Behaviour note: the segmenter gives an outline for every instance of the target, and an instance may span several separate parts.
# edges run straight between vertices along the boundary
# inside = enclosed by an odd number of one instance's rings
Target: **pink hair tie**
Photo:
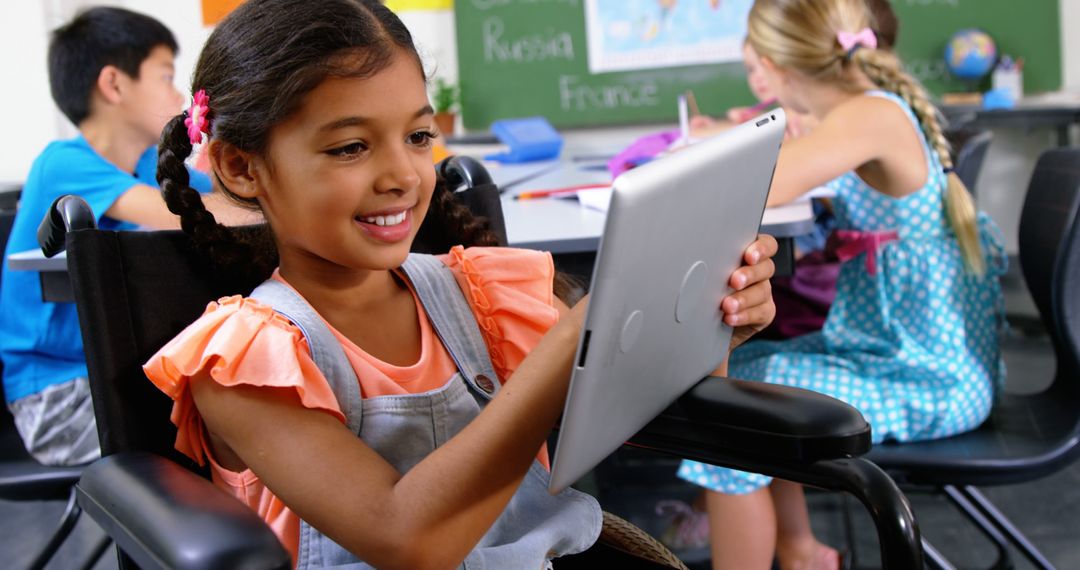
[[[193,145],[203,142],[203,133],[209,135],[210,131],[209,112],[209,99],[204,90],[200,89],[194,94],[192,104],[185,113],[187,116],[185,123],[190,140]]]
[[[837,41],[845,52],[847,52],[846,58],[850,60],[858,48],[863,47],[872,49],[876,49],[878,45],[877,38],[873,30],[868,27],[854,33],[843,31],[837,32]]]

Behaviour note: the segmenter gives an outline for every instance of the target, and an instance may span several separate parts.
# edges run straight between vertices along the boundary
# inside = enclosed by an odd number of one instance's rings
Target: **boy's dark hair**
[[[879,48],[894,51],[898,40],[899,30],[899,21],[891,5],[890,0],[867,0],[867,5],[870,10],[874,23],[874,30],[880,43]]]
[[[208,97],[212,137],[254,154],[265,155],[270,129],[297,110],[305,96],[327,78],[342,77],[364,78],[373,76],[390,65],[396,53],[405,52],[423,69],[410,33],[396,15],[376,0],[324,0],[313,6],[310,0],[248,0],[231,13],[212,33],[202,51],[193,78],[192,93],[204,89]],[[207,250],[213,263],[223,269],[266,272],[278,262],[267,228],[261,232],[231,229],[218,224],[202,202],[200,194],[190,187],[185,161],[193,149],[181,113],[166,125],[159,148],[158,181],[169,209],[181,218],[181,228],[194,238],[196,245]],[[496,236],[439,180],[420,234],[425,245],[436,251],[446,251],[453,245],[499,245]],[[257,210],[257,202],[234,195],[218,179],[217,183],[230,199]]]
[[[81,12],[71,22],[53,31],[48,52],[48,65],[51,93],[55,102],[69,120],[78,125],[89,116],[91,93],[102,69],[108,65],[114,66],[132,78],[138,79],[140,66],[154,48],[161,46],[169,48],[175,55],[178,51],[178,45],[171,31],[155,18],[116,7],[96,7]]]

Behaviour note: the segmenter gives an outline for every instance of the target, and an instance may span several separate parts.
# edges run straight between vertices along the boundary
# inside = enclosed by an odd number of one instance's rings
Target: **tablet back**
[[[692,146],[624,173],[613,182],[613,193],[595,265],[588,310],[576,359],[555,453],[550,488],[554,493],[576,481],[720,364],[727,354],[732,329],[723,323],[719,303],[729,293],[728,278],[741,263],[742,252],[756,238],[785,126],[784,114],[779,109]]]

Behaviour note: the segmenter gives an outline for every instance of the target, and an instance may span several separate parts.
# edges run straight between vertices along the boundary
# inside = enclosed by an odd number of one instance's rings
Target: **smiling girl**
[[[277,261],[277,271],[250,296],[222,298],[144,365],[148,377],[173,399],[178,449],[201,463],[209,462],[215,483],[256,511],[273,529],[301,567],[447,568],[462,565],[492,568],[544,568],[554,558],[590,549],[600,532],[601,513],[594,499],[572,490],[548,495],[545,440],[563,407],[585,305],[570,309],[553,293],[554,267],[549,253],[486,247],[495,241],[436,177],[432,160],[433,112],[427,98],[424,74],[409,33],[390,11],[374,0],[248,0],[215,29],[205,46],[192,81],[201,105],[168,125],[159,159],[165,199],[197,243],[224,267],[262,257]],[[266,253],[216,223],[187,182],[183,161],[205,136],[216,185],[236,199],[263,212],[273,249]],[[726,322],[737,326],[735,345],[770,321],[773,309],[767,286],[776,242],[764,237],[746,250],[746,264],[732,275],[733,293],[722,304]],[[416,237],[450,252],[438,257],[409,253]],[[437,236],[455,236],[459,245],[437,242]]]

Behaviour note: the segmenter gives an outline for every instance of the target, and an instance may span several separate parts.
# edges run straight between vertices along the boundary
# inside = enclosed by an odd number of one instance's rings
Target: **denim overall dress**
[[[403,474],[470,423],[500,387],[485,344],[472,311],[449,268],[432,255],[411,254],[402,267],[437,333],[459,370],[442,387],[425,393],[361,398],[359,381],[338,340],[310,305],[294,291],[276,280],[267,280],[250,296],[272,307],[300,328],[309,346],[313,360],[326,377],[347,420],[347,427]],[[547,492],[549,473],[536,459],[504,511],[464,561],[462,569],[547,569],[553,557],[585,551],[597,540],[602,522],[602,512],[594,498],[569,488],[554,496]],[[334,566],[352,569],[372,568],[305,522],[301,521],[297,569]]]

